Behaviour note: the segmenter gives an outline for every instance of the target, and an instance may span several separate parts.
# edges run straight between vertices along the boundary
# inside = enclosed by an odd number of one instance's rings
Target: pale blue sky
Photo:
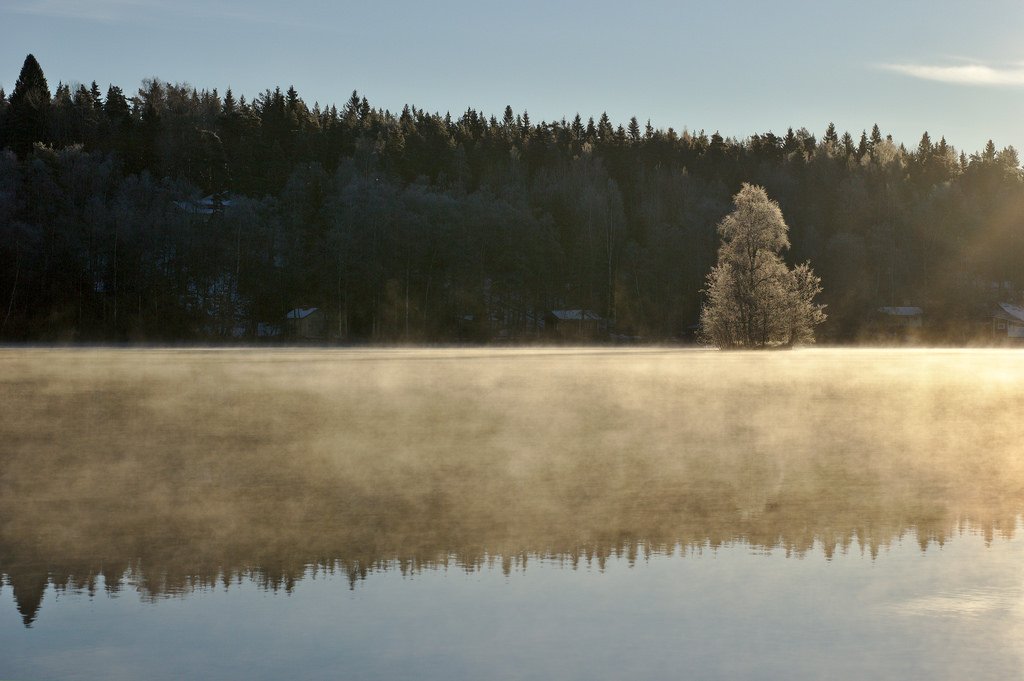
[[[856,136],[876,122],[897,140],[915,146],[924,130],[972,153],[992,137],[998,146],[1024,147],[1024,5],[1021,0],[822,0],[678,2],[640,0],[629,3],[458,0],[378,3],[317,0],[0,0],[0,85],[10,93],[26,53],[36,54],[52,87],[59,81],[113,83],[132,95],[146,76],[253,96],[267,87],[294,85],[307,103],[343,103],[355,88],[375,105],[397,111],[406,102],[434,111],[459,113],[470,106],[499,116],[507,103],[535,120],[609,113],[613,121],[625,123],[632,114],[659,127],[717,130],[733,136],[805,126],[820,137],[829,120]]]

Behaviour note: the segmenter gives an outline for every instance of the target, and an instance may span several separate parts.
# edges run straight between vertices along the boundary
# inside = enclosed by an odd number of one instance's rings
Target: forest
[[[989,142],[981,152],[963,152],[926,132],[909,148],[872,124],[850,134],[829,123],[819,135],[803,128],[728,139],[715,132],[655,128],[637,118],[614,123],[607,115],[535,122],[526,111],[431,113],[409,104],[397,112],[376,108],[356,91],[339,104],[307,103],[293,87],[268,89],[251,98],[148,78],[132,94],[115,85],[59,83],[52,92],[39,62],[30,54],[11,93],[0,90],[0,342],[265,342],[312,339],[321,342],[524,342],[553,339],[554,311],[574,311],[592,340],[627,342],[691,342],[719,243],[716,228],[743,182],[761,186],[782,209],[792,246],[784,255],[788,265],[810,261],[821,282],[828,319],[817,331],[818,342],[849,343],[886,337],[880,306],[919,306],[925,313],[922,341],[965,343],[991,329],[991,309],[998,302],[1018,303],[1024,260],[1024,179],[1016,150]],[[318,310],[318,325],[301,327],[294,310]]]

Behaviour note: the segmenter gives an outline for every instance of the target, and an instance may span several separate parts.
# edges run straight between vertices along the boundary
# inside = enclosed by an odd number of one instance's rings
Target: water
[[[1014,351],[804,351],[758,354],[663,350],[217,350],[0,350],[0,679],[193,678],[515,679],[540,678],[1023,678],[1024,665],[1024,546],[1019,519],[1024,506],[1024,356]]]

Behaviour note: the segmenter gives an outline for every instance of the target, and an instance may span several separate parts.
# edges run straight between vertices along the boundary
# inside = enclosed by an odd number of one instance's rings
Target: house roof
[[[994,315],[1012,320],[1024,322],[1024,308],[1008,303],[998,303],[999,310]]]
[[[286,316],[287,319],[304,319],[318,310],[315,306],[310,308],[297,308],[288,312]]]
[[[923,315],[923,309],[919,307],[905,306],[888,306],[877,308],[880,313],[892,316],[900,316],[902,317]]]
[[[550,313],[560,321],[600,321],[601,317],[596,313],[589,310],[576,309],[572,310],[554,310]]]

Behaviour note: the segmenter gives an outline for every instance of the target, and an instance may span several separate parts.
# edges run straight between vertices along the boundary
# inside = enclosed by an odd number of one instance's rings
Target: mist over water
[[[929,566],[967,552],[951,548],[959,542],[984,555],[998,545],[1017,546],[1018,519],[1024,507],[1023,363],[1019,352],[1000,350],[808,350],[757,354],[658,349],[537,349],[251,350],[0,349],[0,570],[25,627],[61,603],[42,605],[49,592],[137,590],[145,601],[222,586],[243,592],[242,582],[299,595],[318,572],[341,576],[357,590],[393,575],[429,575],[436,568],[507,576],[498,584],[532,584],[545,565],[619,573],[618,565],[659,565],[714,556],[771,554],[793,573],[851,555],[866,567],[894,561],[892,547],[913,548]],[[967,592],[895,594],[890,607],[935,617],[1005,608],[1005,592],[976,580]],[[641,573],[627,573],[614,587],[626,594]]]

